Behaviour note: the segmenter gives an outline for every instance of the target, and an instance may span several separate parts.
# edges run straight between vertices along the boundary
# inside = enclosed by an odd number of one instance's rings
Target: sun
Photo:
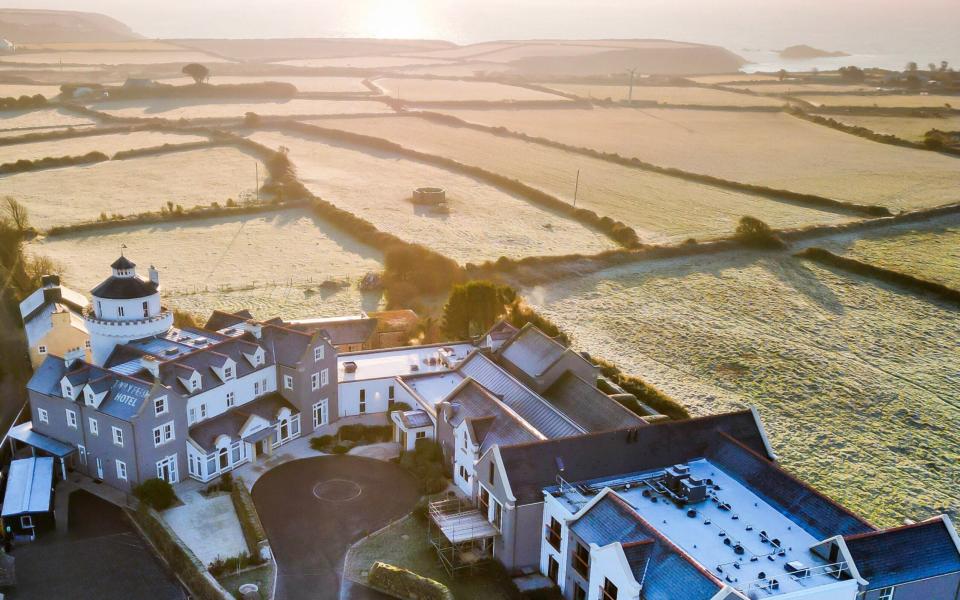
[[[429,37],[429,32],[423,17],[422,2],[418,0],[371,0],[367,5],[361,24],[362,29],[367,30],[372,37],[388,39],[417,39]]]

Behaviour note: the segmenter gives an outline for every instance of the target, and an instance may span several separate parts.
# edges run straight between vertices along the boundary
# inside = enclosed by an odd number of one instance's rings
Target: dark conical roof
[[[124,256],[122,255],[118,259],[111,264],[111,268],[116,269],[132,269],[136,265]]]

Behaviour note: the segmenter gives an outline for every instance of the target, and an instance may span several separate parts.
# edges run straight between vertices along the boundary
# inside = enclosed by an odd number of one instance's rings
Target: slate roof
[[[706,453],[707,458],[793,521],[820,539],[838,535],[845,535],[874,531],[874,527],[855,514],[815,490],[805,483],[795,478],[724,433],[719,435]]]
[[[400,418],[405,428],[410,429],[432,426],[433,423],[430,417],[425,411],[419,410],[413,410],[409,411],[401,412]]]
[[[645,425],[643,420],[595,387],[577,376],[573,372],[567,371],[543,394],[550,403],[587,432],[599,432]]]
[[[273,363],[271,352],[266,349],[264,362],[255,368],[244,354],[254,354],[259,345],[245,336],[240,338],[229,338],[186,355],[161,363],[159,369],[159,379],[162,384],[184,394],[200,394],[225,384],[212,368],[222,366],[225,357],[231,358],[236,364],[234,376],[240,378],[254,372],[269,368]],[[188,378],[191,370],[201,374],[201,387],[193,392],[180,381],[180,377]]]
[[[13,460],[10,464],[7,476],[7,486],[3,502],[2,511],[3,517],[34,513],[43,513],[52,510],[51,502],[53,485],[53,477],[54,461],[53,457],[34,457],[25,459]]]
[[[512,337],[520,330],[503,319],[502,319],[495,324],[484,334],[484,338],[490,337],[494,340],[503,341]]]
[[[621,545],[634,578],[643,585],[640,597],[644,600],[710,600],[723,586],[713,577],[705,572],[685,554],[661,535],[632,508],[614,492],[608,492],[571,525],[571,530],[587,543],[594,543],[602,547],[618,541]]]
[[[37,317],[39,313],[52,305],[59,305],[81,314],[90,302],[81,294],[58,284],[38,288],[19,304],[22,319],[25,323]]]
[[[96,366],[79,361],[68,372],[63,359],[49,354],[34,373],[27,385],[28,389],[48,396],[62,397],[60,382],[65,375],[75,388],[90,382],[95,390],[107,392],[98,410],[123,420],[131,420],[139,411],[149,394],[151,384],[134,378],[123,376]]]
[[[129,299],[144,298],[152,295],[158,293],[158,284],[138,276],[128,277],[117,277],[111,276],[96,287],[90,292],[93,296],[106,299]]]
[[[500,356],[529,376],[535,378],[543,374],[566,353],[567,348],[551,338],[537,328],[527,324],[511,339],[506,342],[498,351]]]
[[[264,324],[262,328],[262,337],[263,345],[274,358],[277,364],[291,367],[295,367],[306,352],[312,340],[311,334],[292,330],[284,327]]]
[[[335,346],[344,345],[367,344],[375,332],[378,326],[378,321],[374,318],[351,318],[339,320],[329,320],[325,319],[314,321],[293,321],[284,325],[288,328],[310,333],[317,331],[324,331]]]
[[[99,411],[123,420],[129,421],[138,413],[144,402],[149,397],[150,386],[114,376],[110,382],[110,386],[106,396],[99,407]]]
[[[137,265],[124,256],[122,255],[111,264],[111,268],[120,270],[125,269],[133,269]]]
[[[848,536],[844,538],[847,547],[861,577],[868,581],[867,590],[874,590],[929,578],[960,572],[960,550],[947,522],[940,517],[932,520],[893,529]]]
[[[474,380],[468,378],[463,381],[457,389],[448,397],[453,413],[449,423],[455,428],[465,420],[489,417],[493,417],[492,422],[482,427],[483,438],[479,440],[481,453],[495,444],[512,444],[540,439],[530,428],[530,424],[524,421]]]
[[[292,415],[301,412],[280,394],[274,392],[233,408],[217,416],[199,423],[190,428],[189,433],[190,438],[203,449],[210,451],[214,450],[216,439],[222,435],[228,435],[232,441],[238,440],[241,429],[251,416],[258,416],[273,424],[276,420],[277,413],[283,408],[289,408]]]
[[[471,378],[488,390],[546,437],[551,438],[571,436],[581,434],[584,430],[539,396],[501,368],[483,353],[475,351],[457,368],[457,372],[466,377]]]
[[[720,432],[726,432],[752,450],[769,458],[761,428],[752,410],[728,413],[692,419],[652,424],[637,428],[590,434],[501,447],[500,452],[511,488],[519,504],[537,503],[543,500],[542,489],[556,484],[557,467],[556,458],[564,462],[564,478],[570,481],[581,481],[660,468],[702,457]]]
[[[233,313],[223,312],[225,311],[214,310],[205,325],[204,329],[216,331],[237,325],[253,318],[249,310],[244,309]]]

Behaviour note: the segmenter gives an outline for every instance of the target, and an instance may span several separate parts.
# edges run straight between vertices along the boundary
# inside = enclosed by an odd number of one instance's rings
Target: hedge
[[[392,596],[407,600],[454,600],[454,596],[446,586],[434,580],[423,577],[405,569],[378,561],[371,567],[368,577],[368,583],[374,588]]]
[[[109,160],[109,157],[101,152],[93,151],[86,154],[78,156],[48,157],[35,160],[31,160],[21,159],[11,163],[5,163],[0,166],[0,174],[19,173],[44,169],[95,163]]]
[[[233,598],[207,570],[206,566],[187,548],[173,530],[169,528],[156,511],[142,503],[136,511],[127,510],[127,514],[136,522],[174,572],[188,588],[192,596],[200,600],[223,600]]]
[[[230,494],[248,549],[252,562],[258,563],[262,560],[260,550],[261,546],[267,542],[267,537],[251,496],[241,477],[234,477],[232,481]]]

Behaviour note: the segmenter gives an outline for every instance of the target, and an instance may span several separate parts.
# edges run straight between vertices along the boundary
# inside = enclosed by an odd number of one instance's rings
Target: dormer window
[[[85,403],[89,406],[94,406],[95,402],[95,396],[92,390],[88,386],[84,391]]]
[[[64,386],[63,390],[65,395],[70,397],[71,399],[73,396],[73,389],[71,385],[69,384],[64,384]]]
[[[195,391],[199,389],[200,387],[200,383],[199,376],[194,376],[191,380],[190,382],[191,386],[191,391]]]
[[[233,377],[233,371],[232,367],[225,367],[223,371],[224,375],[224,379],[232,379]]]

